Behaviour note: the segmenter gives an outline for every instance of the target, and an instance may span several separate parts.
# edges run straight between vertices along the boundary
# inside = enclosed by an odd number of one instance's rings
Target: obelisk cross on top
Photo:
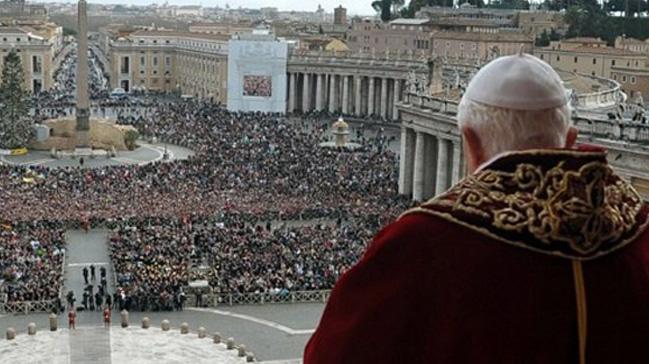
[[[76,146],[82,148],[86,148],[90,147],[89,103],[88,88],[88,41],[87,8],[87,4],[85,0],[79,0],[78,5],[78,31],[77,72],[76,76],[77,90],[76,121]]]

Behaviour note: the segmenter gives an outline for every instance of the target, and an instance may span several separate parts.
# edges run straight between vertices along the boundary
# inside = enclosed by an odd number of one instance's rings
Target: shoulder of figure
[[[402,215],[399,219],[382,229],[376,236],[368,248],[366,255],[371,255],[380,250],[390,250],[393,248],[401,250],[430,248],[433,245],[447,240],[446,236],[452,232],[452,224],[442,219],[434,216],[416,212]]]

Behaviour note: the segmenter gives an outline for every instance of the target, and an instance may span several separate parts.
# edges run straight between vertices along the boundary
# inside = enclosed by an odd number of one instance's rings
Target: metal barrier
[[[214,307],[221,305],[234,306],[234,305],[263,304],[272,303],[270,304],[283,303],[326,303],[331,293],[331,290],[315,290],[311,291],[295,291],[283,293],[245,293],[241,294],[237,293],[225,293],[207,294],[203,296],[203,304],[207,306]],[[193,305],[196,301],[196,295],[188,295],[188,305]]]
[[[42,301],[30,301],[10,302],[6,302],[0,305],[0,307],[3,313],[12,314],[25,314],[41,312],[51,312],[55,309],[59,310],[58,303],[58,299]]]

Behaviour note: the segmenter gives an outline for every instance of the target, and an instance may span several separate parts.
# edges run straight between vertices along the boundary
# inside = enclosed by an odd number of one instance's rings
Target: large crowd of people
[[[395,140],[386,137],[379,129],[375,134],[359,132],[356,136],[364,146],[354,151],[319,148],[332,121],[320,122],[317,115],[307,115],[297,122],[276,114],[229,112],[220,105],[199,101],[144,98],[116,99],[95,97],[92,106],[95,113],[109,112],[119,123],[134,125],[142,135],[191,149],[196,153],[188,159],[137,165],[111,166],[93,169],[73,168],[52,169],[40,166],[0,166],[0,198],[3,202],[0,220],[13,229],[33,222],[56,221],[56,232],[88,222],[92,226],[106,226],[114,230],[110,240],[110,255],[115,268],[118,301],[132,309],[166,309],[175,307],[189,282],[204,279],[212,291],[221,293],[280,292],[331,288],[337,277],[356,261],[377,229],[397,216],[410,202],[397,195],[397,158],[387,145]],[[73,108],[62,89],[38,96],[44,101],[35,115],[42,120]],[[41,230],[27,229],[26,239],[14,240],[16,261],[29,259],[31,252],[27,236]],[[20,291],[21,282],[15,275],[8,300],[30,300],[36,289]],[[48,272],[56,263],[55,252],[46,249],[47,257],[55,260],[36,264]],[[44,238],[40,245],[64,249],[62,234],[56,244]],[[18,274],[25,283],[34,275]],[[52,295],[55,285],[43,285]],[[61,78],[65,89],[70,76]]]
[[[14,224],[1,224],[0,231],[0,302],[33,301],[46,301],[58,298],[63,279],[62,272],[63,259],[65,252],[65,245],[63,225],[55,221],[42,220],[31,222],[22,222]]]
[[[397,196],[397,159],[385,144],[390,141],[380,133],[366,142],[367,146],[355,152],[318,148],[324,132],[319,125],[293,123],[278,115],[250,113],[232,113],[217,105],[193,101],[160,104],[148,113],[119,119],[137,127],[143,135],[156,136],[163,140],[192,149],[196,154],[189,159],[138,166],[116,166],[93,169],[1,166],[0,171],[0,189],[7,206],[0,213],[1,220],[14,222],[56,219],[73,225],[86,218],[93,224],[108,224],[117,230],[111,241],[111,252],[120,285],[129,293],[144,295],[167,293],[172,297],[191,279],[191,254],[202,254],[211,268],[208,277],[212,288],[220,292],[249,292],[291,289],[317,289],[331,287],[338,274],[356,260],[370,236],[378,227],[396,216],[408,202]],[[349,224],[261,231],[251,227],[258,222],[306,220],[312,219],[349,220]],[[342,250],[333,252],[324,248],[333,240],[348,241],[329,248]],[[274,254],[288,254],[286,261],[270,259]],[[266,253],[259,252],[258,246],[266,247]],[[184,222],[192,228],[177,227]],[[270,263],[265,270],[263,260]],[[197,233],[204,237],[196,240]],[[214,228],[226,224],[224,229]]]

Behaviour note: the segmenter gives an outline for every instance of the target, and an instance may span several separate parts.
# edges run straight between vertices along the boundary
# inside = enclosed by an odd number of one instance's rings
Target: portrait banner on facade
[[[243,75],[243,96],[264,97],[272,97],[272,76],[262,75]]]

